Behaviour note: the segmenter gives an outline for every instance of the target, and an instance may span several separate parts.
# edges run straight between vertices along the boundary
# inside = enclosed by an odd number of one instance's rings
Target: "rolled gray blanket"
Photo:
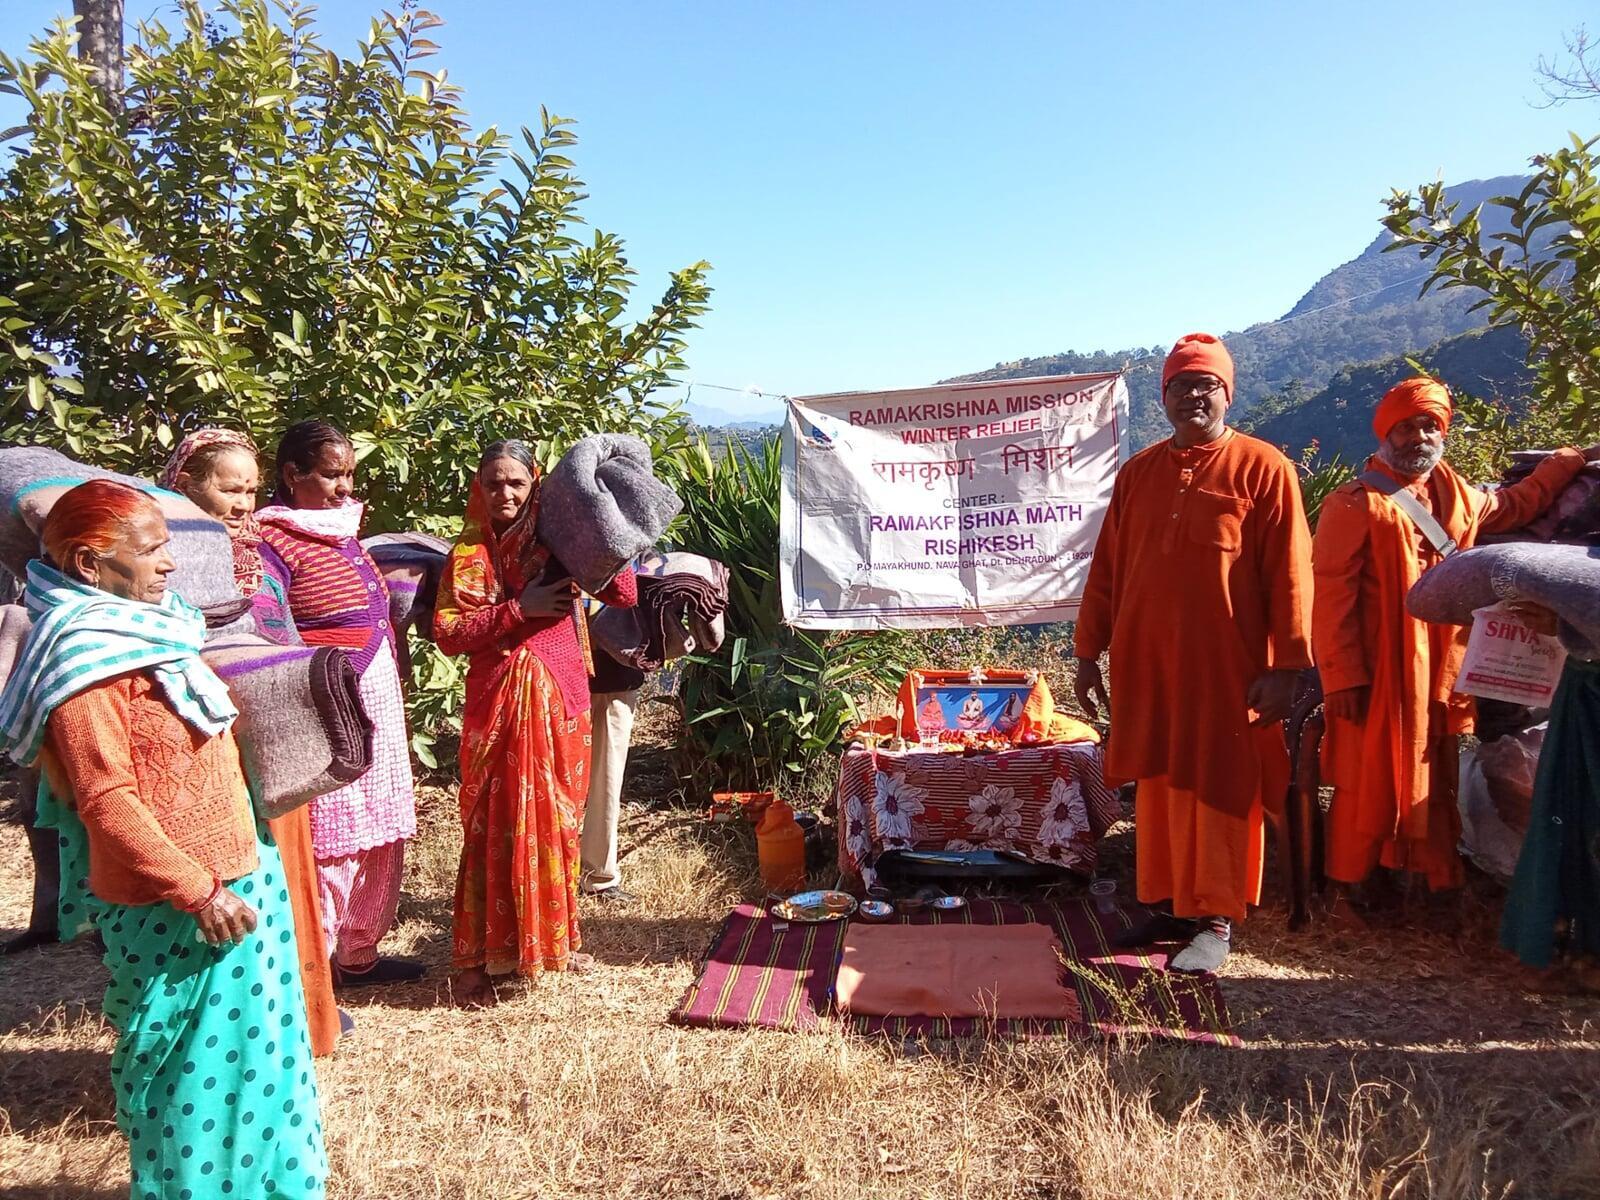
[[[1521,542],[1478,547],[1452,555],[1424,573],[1407,595],[1407,609],[1418,619],[1437,623],[1470,625],[1474,610],[1504,601],[1524,601],[1552,611],[1558,619],[1560,640],[1571,656],[1591,661],[1600,659],[1600,548]]]
[[[183,496],[160,489],[148,481],[86,466],[43,446],[0,448],[0,565],[20,579],[29,560],[39,556],[38,533],[56,499],[72,487],[91,479],[112,479],[147,492],[158,502],[166,519],[172,540],[170,550],[177,567],[168,581],[181,597],[205,611],[221,611],[241,598],[233,575],[233,554],[226,527]],[[236,611],[229,621],[242,629],[249,627]]]
[[[357,674],[346,650],[330,647],[283,647],[251,633],[209,640],[201,656],[227,684],[240,714],[235,730],[259,815],[272,819],[360,777],[372,764],[373,725],[359,698]]]
[[[677,495],[653,475],[648,446],[636,436],[601,433],[576,442],[541,484],[537,534],[586,592],[597,593],[627,564],[654,546],[683,505]]]
[[[8,681],[13,667],[31,629],[31,618],[25,607],[18,604],[7,604],[0,607],[0,689]]]

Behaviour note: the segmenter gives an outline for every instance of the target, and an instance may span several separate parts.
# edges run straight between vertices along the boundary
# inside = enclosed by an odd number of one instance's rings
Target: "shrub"
[[[601,429],[637,432],[666,450],[684,441],[682,418],[649,397],[679,364],[683,338],[708,299],[702,262],[675,273],[657,306],[637,324],[622,321],[633,278],[618,240],[609,234],[577,235],[582,186],[567,155],[576,141],[567,120],[547,113],[515,142],[494,128],[473,132],[457,88],[424,66],[439,19],[413,7],[377,20],[354,58],[340,57],[317,41],[309,5],[282,4],[277,24],[266,0],[182,1],[180,29],[145,23],[130,51],[124,103],[109,106],[61,22],[21,59],[0,55],[0,87],[27,105],[21,140],[0,180],[0,442],[50,444],[102,465],[148,475],[183,431],[210,422],[246,428],[265,446],[290,422],[312,414],[331,418],[355,438],[374,529],[454,529],[478,446],[494,436],[527,435],[552,459],[575,438]]]
[[[727,644],[719,654],[684,659],[679,686],[686,719],[681,772],[699,791],[774,789],[799,799],[814,798],[832,785],[832,761],[847,730],[861,719],[859,696],[896,686],[910,663],[906,636],[852,631],[827,634],[797,629],[782,624],[778,570],[778,542],[781,478],[779,445],[775,438],[750,451],[732,442],[718,459],[704,440],[681,459],[679,488],[686,507],[676,534],[681,548],[722,561],[730,569],[730,606],[726,617]]]
[[[1473,307],[1485,309],[1492,324],[1518,326],[1529,338],[1528,364],[1536,373],[1545,429],[1583,443],[1600,431],[1600,321],[1596,320],[1596,290],[1600,276],[1600,165],[1594,152],[1600,138],[1586,140],[1574,135],[1568,148],[1532,159],[1535,173],[1519,194],[1498,197],[1464,215],[1447,199],[1442,184],[1423,185],[1413,193],[1396,191],[1388,202],[1389,216],[1382,222],[1396,238],[1387,249],[1415,248],[1433,269],[1422,290],[1463,288],[1483,293]],[[1494,207],[1506,227],[1503,232],[1486,233],[1482,207]]]
[[[266,448],[292,420],[322,415],[352,434],[372,530],[455,532],[479,446],[499,436],[528,437],[549,464],[576,438],[600,430],[639,433],[665,454],[687,443],[682,416],[650,396],[681,364],[682,339],[707,304],[704,262],[674,273],[655,308],[636,324],[622,320],[634,278],[615,236],[577,236],[582,186],[574,171],[570,122],[546,112],[517,138],[469,127],[460,91],[425,66],[439,18],[410,6],[377,20],[354,58],[341,57],[317,41],[309,5],[281,4],[277,23],[265,0],[183,1],[181,28],[140,25],[121,103],[97,90],[91,68],[74,56],[71,27],[61,22],[21,59],[0,54],[0,89],[26,103],[21,139],[0,179],[0,443],[49,444],[92,463],[149,477],[182,432],[211,423],[246,429]],[[417,755],[433,766],[432,733],[459,708],[460,670],[420,643],[411,712]]]

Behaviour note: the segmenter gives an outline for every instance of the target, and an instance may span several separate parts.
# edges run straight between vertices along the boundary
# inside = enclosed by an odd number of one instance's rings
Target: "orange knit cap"
[[[1383,397],[1376,409],[1373,421],[1373,430],[1380,440],[1386,439],[1395,425],[1404,420],[1422,414],[1432,415],[1447,432],[1453,413],[1453,409],[1448,388],[1436,379],[1426,376],[1416,376],[1393,386]]]
[[[1208,333],[1190,333],[1178,339],[1166,359],[1162,370],[1162,387],[1163,393],[1172,378],[1185,371],[1207,372],[1221,380],[1230,404],[1234,387],[1234,365],[1230,354],[1220,339]]]

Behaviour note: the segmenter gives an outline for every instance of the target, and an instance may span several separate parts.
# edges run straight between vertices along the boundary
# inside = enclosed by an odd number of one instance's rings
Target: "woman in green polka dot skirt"
[[[96,927],[105,941],[110,977],[103,1011],[120,1035],[110,1063],[118,1123],[129,1138],[132,1200],[196,1200],[324,1197],[326,1163],[289,900],[279,856],[264,825],[255,821],[231,726],[236,715],[225,687],[197,656],[205,632],[202,615],[164,587],[172,566],[162,512],[140,492],[109,481],[94,481],[68,491],[54,506],[40,535],[49,560],[30,563],[25,601],[35,624],[0,701],[0,747],[19,762],[44,766],[38,823],[59,833],[62,871],[61,928],[65,938]]]

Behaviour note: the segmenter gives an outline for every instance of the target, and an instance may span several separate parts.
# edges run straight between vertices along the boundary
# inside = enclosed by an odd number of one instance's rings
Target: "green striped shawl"
[[[39,560],[29,562],[23,601],[35,623],[0,698],[0,748],[22,766],[37,760],[48,718],[59,704],[99,682],[132,672],[148,670],[179,717],[208,737],[227,729],[238,714],[225,685],[199,657],[206,629],[201,612],[170,590],[159,605],[126,600],[70,578]]]

